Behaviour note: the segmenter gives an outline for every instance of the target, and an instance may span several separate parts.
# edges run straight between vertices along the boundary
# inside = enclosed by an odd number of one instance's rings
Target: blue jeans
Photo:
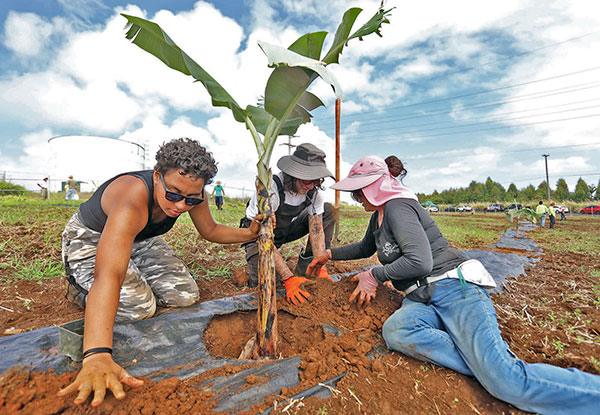
[[[546,214],[542,214],[542,216],[540,218],[540,227],[544,227],[545,225],[546,218]]]
[[[494,307],[487,292],[478,286],[469,283],[465,299],[458,279],[447,279],[437,282],[430,306],[405,298],[401,307],[385,322],[382,333],[388,348],[418,359],[449,368],[466,375],[475,377],[490,394],[523,410],[543,414],[598,414],[600,410],[600,377],[574,369],[566,369],[546,364],[527,364],[516,357],[501,336]]]
[[[69,188],[66,192],[65,196],[65,200],[70,200],[74,199],[75,193],[76,195],[76,190],[74,189]]]

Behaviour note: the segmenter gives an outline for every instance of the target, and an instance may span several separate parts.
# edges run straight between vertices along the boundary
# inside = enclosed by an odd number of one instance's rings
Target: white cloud
[[[17,13],[10,10],[5,22],[4,33],[4,45],[18,55],[31,57],[39,54],[46,45],[50,38],[54,30],[52,23],[48,22],[37,15],[32,13]]]
[[[105,133],[113,133],[125,128],[141,113],[142,109],[139,104],[132,100],[112,82],[99,80],[82,86],[69,77],[64,76],[57,73],[47,72],[27,74],[14,78],[6,82],[0,82],[0,108],[4,114],[10,115],[32,129],[47,124],[57,127],[72,127],[79,128],[83,131]]]

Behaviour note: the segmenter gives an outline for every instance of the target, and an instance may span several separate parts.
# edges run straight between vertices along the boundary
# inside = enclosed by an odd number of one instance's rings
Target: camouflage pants
[[[199,300],[198,287],[180,259],[174,253],[161,235],[146,240],[134,242],[125,278],[121,288],[116,320],[121,321],[146,319],[153,316],[157,306],[168,307],[188,306]],[[66,270],[68,298],[77,303],[69,294],[75,291],[83,301],[78,305],[82,306],[87,300],[87,293],[93,284],[97,246],[101,234],[83,225],[77,211],[68,222],[62,235],[62,255]]]

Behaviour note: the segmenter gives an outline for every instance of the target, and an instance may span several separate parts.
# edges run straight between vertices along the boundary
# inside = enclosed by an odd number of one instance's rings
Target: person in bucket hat
[[[600,377],[574,369],[565,369],[546,364],[527,364],[515,356],[501,336],[494,307],[485,288],[495,287],[494,280],[479,261],[466,259],[460,252],[449,246],[436,224],[419,203],[415,194],[392,177],[384,160],[376,156],[367,156],[360,159],[351,169],[347,177],[331,187],[352,193],[354,199],[363,205],[364,209],[373,213],[363,240],[353,244],[325,250],[316,256],[307,269],[308,276],[314,274],[329,260],[343,260],[367,258],[376,253],[383,266],[374,267],[355,276],[358,285],[350,297],[350,303],[357,299],[359,306],[368,305],[376,296],[379,285],[389,283],[406,294],[401,307],[383,323],[382,334],[388,348],[418,359],[436,364],[476,378],[490,394],[523,410],[543,414],[597,414],[600,400]]]
[[[313,253],[320,253],[330,247],[335,222],[332,205],[324,202],[321,185],[326,177],[334,177],[327,167],[325,161],[325,153],[314,145],[309,143],[304,143],[297,146],[292,155],[281,157],[276,164],[282,172],[273,176],[271,187],[271,206],[276,218],[276,225],[274,231],[274,241],[277,249],[284,244],[301,238],[308,234],[308,243],[300,255],[293,273],[288,267],[278,250],[275,250],[275,264],[276,272],[286,286],[286,298],[295,304],[302,303],[311,295],[300,287],[306,280],[304,276],[307,265],[311,262]],[[258,285],[258,245],[253,241],[243,245],[245,249],[249,275],[248,285],[253,287]],[[254,194],[247,205],[246,217],[242,219],[241,224],[253,218],[258,214],[257,194]],[[325,269],[321,269],[317,276],[329,278]]]

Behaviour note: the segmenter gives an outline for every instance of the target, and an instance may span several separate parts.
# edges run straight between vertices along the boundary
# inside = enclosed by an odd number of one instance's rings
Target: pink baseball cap
[[[334,189],[346,191],[352,191],[360,189],[369,202],[375,206],[380,206],[392,199],[399,198],[406,198],[418,200],[417,196],[409,189],[401,185],[401,183],[391,176],[387,165],[383,159],[377,156],[370,155],[362,158],[353,165],[347,177],[331,186]]]

